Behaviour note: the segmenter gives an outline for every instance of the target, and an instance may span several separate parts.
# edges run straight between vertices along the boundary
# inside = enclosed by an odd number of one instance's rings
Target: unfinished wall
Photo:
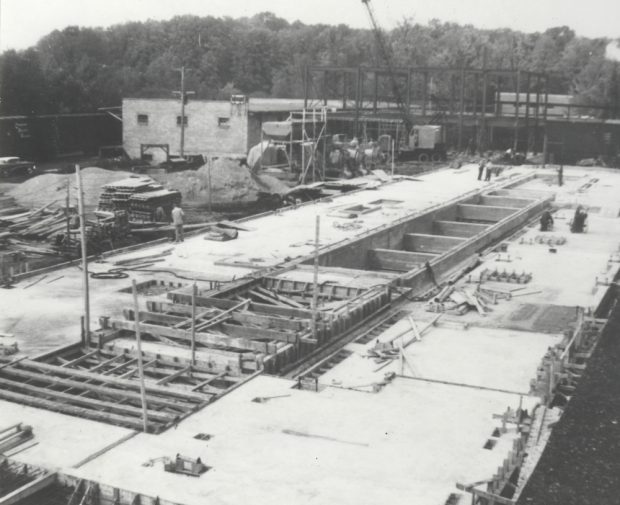
[[[246,155],[248,140],[248,117],[246,107],[242,105],[234,105],[227,101],[190,101],[185,108],[187,123],[185,130],[185,154],[228,155]],[[181,115],[179,99],[123,99],[123,146],[128,155],[134,158],[140,158],[140,144],[170,144],[170,154],[178,154],[180,147],[181,127],[177,123],[177,117]],[[165,161],[165,153],[159,149],[149,150],[154,162]],[[148,116],[145,121],[138,122],[138,115]]]

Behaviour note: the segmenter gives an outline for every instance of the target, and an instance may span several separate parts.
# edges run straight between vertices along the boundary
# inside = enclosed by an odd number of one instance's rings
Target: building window
[[[145,154],[142,155],[141,160],[149,162],[153,160],[153,156],[154,155],[145,153]]]
[[[140,125],[148,125],[149,118],[147,114],[138,114],[137,117],[137,123]]]
[[[188,116],[186,115],[184,116],[183,117],[183,122],[184,126],[187,126],[188,124]],[[180,126],[181,124],[181,116],[177,116],[176,121],[177,126]]]
[[[229,128],[230,126],[229,122],[231,118],[227,117],[218,117],[218,127],[223,128]]]

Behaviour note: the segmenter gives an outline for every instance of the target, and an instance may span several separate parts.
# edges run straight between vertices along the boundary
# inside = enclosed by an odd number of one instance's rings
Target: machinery
[[[367,10],[380,53],[387,67],[393,96],[395,100],[405,128],[403,132],[396,131],[396,147],[399,159],[414,159],[420,161],[438,161],[446,158],[443,127],[439,125],[414,125],[408,106],[404,102],[399,84],[396,79],[392,54],[381,29],[376,19],[370,0],[361,0]]]

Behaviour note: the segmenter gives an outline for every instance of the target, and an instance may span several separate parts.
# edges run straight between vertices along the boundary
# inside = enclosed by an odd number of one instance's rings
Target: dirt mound
[[[209,167],[205,165],[194,171],[191,170],[155,176],[156,179],[170,189],[178,189],[182,194],[184,203],[206,203],[209,199],[209,183],[211,186],[212,203],[221,204],[247,203],[256,201],[259,192],[282,193],[288,190],[288,187],[275,178],[268,176],[254,176],[246,166],[239,166],[238,161],[232,160],[220,159],[214,161],[209,174]]]
[[[77,196],[75,174],[43,174],[36,177],[29,179],[12,189],[9,194],[22,206],[32,208],[37,208],[56,201],[60,207],[65,205],[67,181],[71,183],[71,204],[76,206]],[[130,172],[118,171],[112,171],[96,167],[89,167],[81,170],[81,175],[84,198],[85,208],[93,208],[97,206],[103,185],[135,175]]]
[[[285,193],[289,188],[276,178],[266,175],[253,175],[248,168],[239,166],[238,161],[221,159],[212,164],[210,179],[213,204],[243,204],[256,202],[259,192],[276,193]],[[76,206],[77,196],[75,174],[43,174],[25,181],[8,192],[19,204],[28,208],[37,208],[57,201],[59,206],[65,206],[67,180],[71,182],[71,203]],[[180,190],[183,203],[192,204],[206,204],[209,200],[209,170],[206,164],[197,170],[191,170],[151,176],[167,188]],[[123,171],[112,171],[96,167],[88,167],[81,171],[85,205],[88,211],[96,208],[104,185],[116,181],[130,177],[146,177]]]

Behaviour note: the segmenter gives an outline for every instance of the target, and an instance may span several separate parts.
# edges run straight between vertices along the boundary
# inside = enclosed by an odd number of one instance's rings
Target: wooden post
[[[545,128],[545,130],[543,140],[543,168],[547,167],[546,166],[547,161],[548,157],[548,136]]]
[[[304,77],[303,81],[304,95],[304,109],[306,108],[308,103],[309,83],[309,69],[307,65],[305,65],[304,68]]]
[[[462,151],[463,139],[463,124],[465,108],[465,67],[461,66],[460,74],[459,93],[459,109],[458,132],[457,149],[460,153]]]
[[[196,323],[196,308],[197,286],[194,281],[192,288],[192,295],[191,299],[192,303],[191,316],[191,365],[195,365],[195,345]]]
[[[395,166],[395,139],[392,139],[391,144],[391,175],[394,176]]]
[[[71,179],[69,176],[67,179],[67,184],[66,207],[66,231],[65,248],[65,252],[69,254],[70,248],[70,236],[71,238],[70,229],[70,217],[69,213],[70,203],[70,184]]]
[[[211,174],[213,161],[213,157],[209,157],[207,165],[208,185],[208,190],[209,202],[208,206],[209,212],[212,212],[212,191]],[[261,169],[262,167],[262,152],[261,155],[261,160],[258,162],[261,163]],[[262,149],[262,137],[261,139],[261,151]],[[262,127],[261,129],[261,137],[262,135]]]
[[[317,315],[318,293],[318,282],[319,260],[319,244],[320,222],[320,216],[316,215],[315,236],[314,266],[313,290],[312,305],[312,334],[314,339],[316,339],[317,333]]]
[[[180,128],[181,126],[180,141],[180,156],[184,158],[185,134],[185,102],[186,98],[185,83],[185,67],[183,66],[180,71],[181,73],[181,121]]]
[[[514,153],[516,153],[518,149],[519,133],[520,104],[521,77],[521,71],[517,70],[516,92],[515,111],[514,137],[513,148]]]
[[[78,208],[80,223],[81,252],[82,258],[83,288],[84,316],[84,330],[86,346],[90,346],[90,314],[88,270],[87,257],[87,241],[85,227],[85,214],[81,179],[80,168],[80,164],[75,165],[77,183],[78,201]]]
[[[143,431],[148,433],[147,403],[146,404],[143,360],[141,346],[140,327],[139,309],[137,287],[135,279],[132,279],[132,289],[134,305],[135,335],[136,335],[137,351],[138,367],[140,383],[140,390],[143,415]]]

